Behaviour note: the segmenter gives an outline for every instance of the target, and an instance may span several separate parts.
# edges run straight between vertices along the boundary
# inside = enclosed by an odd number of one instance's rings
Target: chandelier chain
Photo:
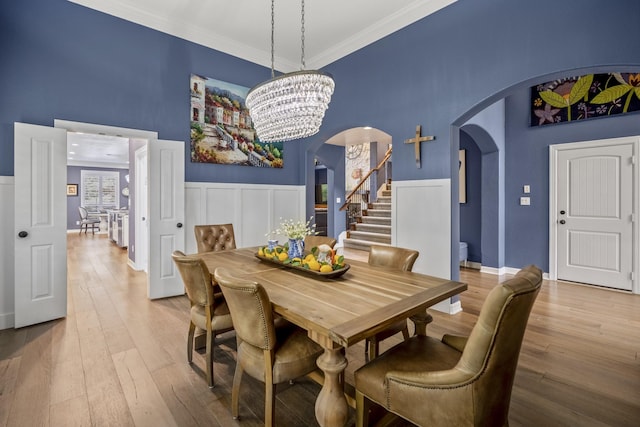
[[[305,5],[305,1],[303,0],[301,2],[301,58],[302,70],[306,69],[305,58]]]
[[[274,65],[274,32],[275,25],[274,14],[275,16],[274,8],[275,0],[272,0],[271,5],[271,76],[272,80],[275,76]]]

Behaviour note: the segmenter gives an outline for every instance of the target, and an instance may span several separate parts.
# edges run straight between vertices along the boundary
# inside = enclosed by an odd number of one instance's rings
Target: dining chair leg
[[[368,426],[369,422],[369,415],[370,401],[360,392],[356,390],[356,396],[355,394],[356,402],[356,427],[361,427]]]
[[[275,384],[271,383],[271,384],[265,386],[265,427],[271,427],[275,425],[275,394],[276,388]]]
[[[194,323],[190,321],[189,329],[188,333],[187,350],[187,359],[189,364],[193,363],[192,362],[192,358],[194,343],[194,339],[195,325]]]
[[[239,419],[239,397],[240,385],[242,378],[243,373],[243,369],[240,363],[236,361],[236,367],[233,380],[232,391],[232,415],[233,419]]]
[[[210,325],[207,329],[206,355],[206,370],[209,388],[214,388],[213,371],[213,345],[214,335]]]

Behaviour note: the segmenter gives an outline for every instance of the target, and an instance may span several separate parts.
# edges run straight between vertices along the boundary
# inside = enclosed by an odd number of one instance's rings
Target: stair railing
[[[344,204],[340,207],[340,211],[347,210],[347,229],[349,229],[350,225],[357,220],[358,217],[362,216],[362,211],[366,211],[367,208],[370,201],[371,185],[370,178],[374,172],[379,171],[390,159],[392,152],[392,148],[390,145],[383,158],[376,167],[370,170],[364,177],[346,197]]]

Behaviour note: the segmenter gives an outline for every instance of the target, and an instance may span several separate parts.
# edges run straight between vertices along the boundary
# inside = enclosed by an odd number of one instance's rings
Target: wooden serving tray
[[[345,263],[343,268],[329,272],[323,272],[315,271],[305,268],[301,266],[295,266],[290,264],[286,264],[280,261],[270,258],[262,256],[255,254],[256,258],[260,259],[262,261],[267,262],[285,267],[291,269],[304,272],[312,276],[329,279],[336,278],[341,276],[349,270],[350,265]]]

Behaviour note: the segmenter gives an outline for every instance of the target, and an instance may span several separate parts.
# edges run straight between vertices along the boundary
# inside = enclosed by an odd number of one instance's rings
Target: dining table
[[[260,283],[266,290],[275,313],[307,331],[308,336],[323,347],[324,351],[317,361],[317,366],[324,372],[324,380],[315,404],[315,415],[320,426],[344,426],[348,417],[348,404],[345,394],[343,377],[347,362],[345,349],[385,329],[400,320],[425,313],[427,308],[466,290],[467,284],[414,272],[407,272],[369,265],[367,262],[345,259],[348,270],[343,274],[332,278],[310,271],[303,271],[278,263],[268,262],[258,257],[258,247],[192,254],[204,260],[212,276],[216,268],[223,267],[229,270],[233,275]]]

